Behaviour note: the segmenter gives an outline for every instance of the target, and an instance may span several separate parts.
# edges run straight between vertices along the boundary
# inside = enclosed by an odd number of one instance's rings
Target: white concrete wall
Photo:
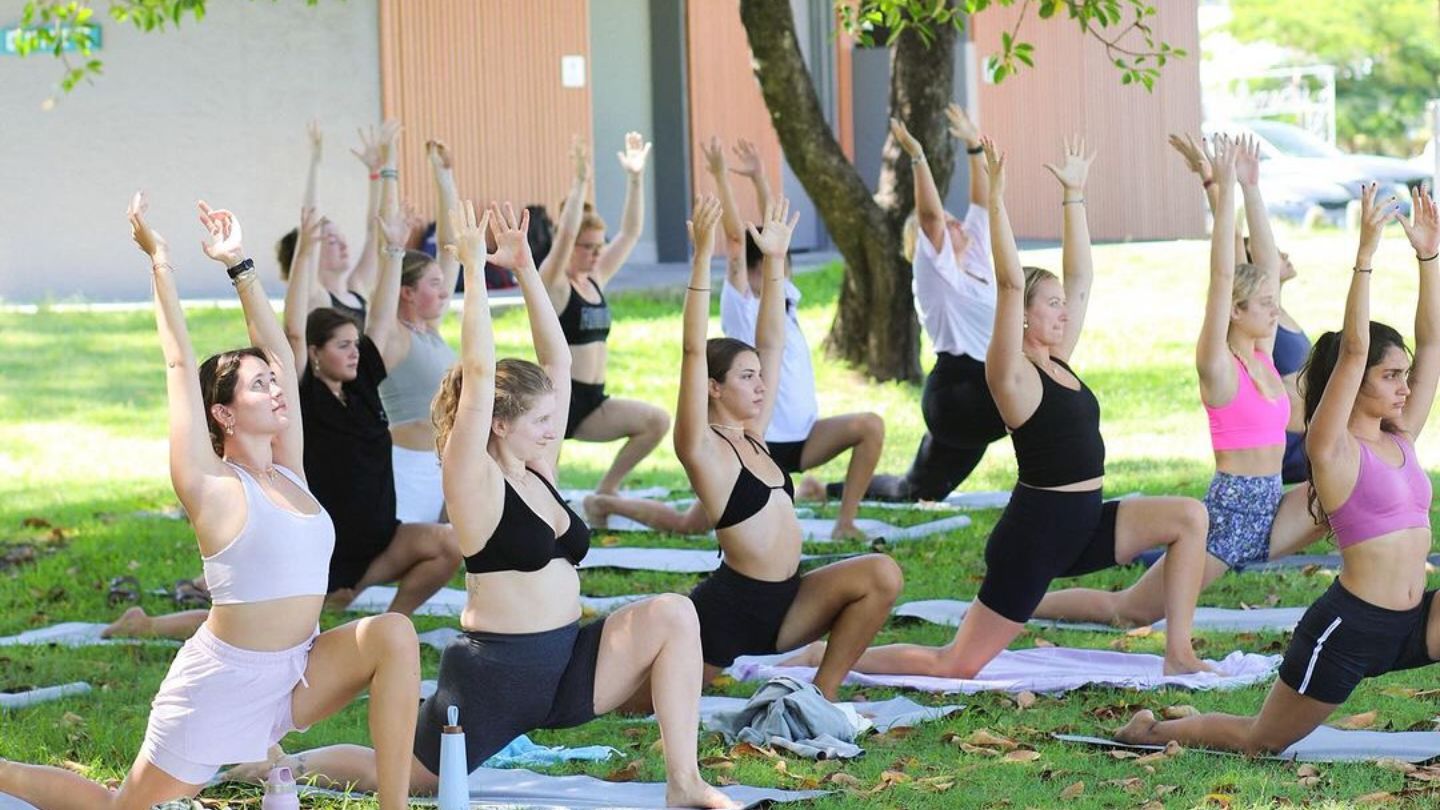
[[[597,210],[606,221],[612,238],[619,229],[627,180],[614,154],[624,149],[624,134],[631,130],[640,131],[650,142],[655,140],[651,68],[649,0],[600,0],[590,4],[590,80],[592,87],[595,180],[594,191]],[[655,207],[655,170],[653,159],[647,170],[644,183],[646,208],[645,229],[631,257],[634,262],[652,262],[656,260]],[[676,149],[681,145],[655,143],[653,149]],[[546,201],[553,212],[558,201]]]
[[[363,242],[366,172],[349,152],[358,126],[374,122],[380,114],[377,0],[349,0],[308,7],[298,2],[212,2],[205,20],[161,33],[143,33],[102,16],[105,4],[96,4],[103,31],[104,76],[63,96],[51,111],[40,104],[55,92],[61,70],[54,58],[0,56],[0,298],[11,301],[80,297],[91,300],[134,300],[149,297],[148,266],[130,241],[124,212],[129,195],[139,187],[150,191],[152,222],[172,245],[183,296],[224,298],[233,294],[222,271],[199,251],[202,230],[193,213],[196,198],[234,210],[244,226],[245,243],[275,295],[279,290],[273,243],[297,221],[308,151],[304,124],[318,116],[327,135],[320,187],[321,211],[339,224],[355,253]],[[0,27],[18,24],[23,0],[0,0]],[[420,148],[413,135],[404,148]]]

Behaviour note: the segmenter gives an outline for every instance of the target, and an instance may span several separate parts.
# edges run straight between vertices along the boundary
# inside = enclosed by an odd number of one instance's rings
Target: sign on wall
[[[88,37],[91,50],[99,50],[102,46],[102,32],[100,26],[89,23],[79,26],[62,25],[59,33],[63,52],[75,52],[80,50],[77,41],[80,37],[75,35],[82,32]],[[28,30],[33,31],[33,27],[29,29],[19,26],[0,28],[0,55],[18,55],[21,36]]]

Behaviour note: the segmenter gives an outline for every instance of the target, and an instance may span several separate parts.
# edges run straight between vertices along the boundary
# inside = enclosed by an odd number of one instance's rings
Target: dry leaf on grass
[[[1320,770],[1312,764],[1305,764],[1300,766],[1297,770],[1298,783],[1303,787],[1312,788],[1320,784],[1322,777]]]
[[[861,784],[860,780],[852,775],[842,771],[838,771],[827,775],[821,782],[839,785],[843,787],[852,789],[859,788]]]
[[[604,781],[617,782],[627,782],[634,781],[638,776],[639,769],[641,764],[640,760],[633,760],[603,777]]]
[[[1131,777],[1129,778],[1113,779],[1102,782],[1101,785],[1118,787],[1127,792],[1134,793],[1143,789],[1145,785],[1144,780],[1138,777]]]
[[[1041,756],[1041,752],[1030,750],[1016,750],[1008,753],[1004,756],[1004,760],[1011,762],[1028,762],[1038,760]]]
[[[1128,630],[1125,635],[1132,638],[1142,638],[1150,636],[1155,632],[1153,626],[1149,625],[1145,625]]]
[[[1085,789],[1085,783],[1082,781],[1077,781],[1064,789],[1059,793],[1059,798],[1063,800],[1068,800],[1076,798],[1083,794]]]
[[[1178,705],[1164,708],[1161,712],[1162,717],[1167,720],[1175,720],[1193,716],[1199,713],[1197,709],[1191,705]]]
[[[764,747],[758,747],[749,743],[742,742],[732,747],[729,752],[729,756],[733,758],[739,758],[748,757],[753,758],[778,759],[779,755],[768,748]]]
[[[1377,711],[1372,710],[1367,712],[1351,715],[1337,720],[1333,725],[1339,728],[1351,730],[1367,729],[1375,725],[1378,715]]]
[[[1375,761],[1375,765],[1383,769],[1403,773],[1410,773],[1417,770],[1417,766],[1403,760],[1392,758],[1382,758]]]
[[[1015,696],[1016,703],[1019,709],[1023,710],[1032,707],[1037,701],[1037,696],[1033,693],[1029,691],[1022,691]]]
[[[1056,647],[1056,644],[1042,637],[1036,637],[1034,641],[1034,646],[1038,648],[1051,648]]]
[[[1114,749],[1107,752],[1110,757],[1120,760],[1138,759],[1141,755],[1133,751],[1124,749]]]
[[[1387,791],[1377,791],[1357,797],[1352,801],[1356,804],[1363,805],[1386,804],[1395,802],[1398,799],[1396,795]]]
[[[996,749],[973,745],[962,741],[959,745],[962,752],[969,754],[994,757],[999,756],[1001,752]]]
[[[980,729],[971,733],[964,741],[973,745],[997,747],[1007,751],[1016,749],[1018,745],[1012,740],[995,734],[986,729]]]

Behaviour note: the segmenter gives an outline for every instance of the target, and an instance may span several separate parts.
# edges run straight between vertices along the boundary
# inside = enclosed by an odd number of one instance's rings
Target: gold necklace
[[[273,464],[268,465],[263,471],[254,469],[248,465],[232,459],[227,458],[226,461],[247,471],[253,476],[257,478],[264,476],[267,481],[271,483],[275,482],[278,472]]]

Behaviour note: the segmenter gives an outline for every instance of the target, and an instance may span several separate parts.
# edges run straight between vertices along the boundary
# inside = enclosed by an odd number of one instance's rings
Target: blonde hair
[[[533,362],[516,358],[504,358],[497,362],[495,370],[495,395],[492,418],[512,420],[529,411],[538,396],[553,392],[553,383],[544,370]],[[453,427],[463,386],[463,367],[457,363],[445,374],[431,406],[431,419],[435,432],[436,454],[442,456]]]
[[[603,218],[597,212],[592,204],[584,201],[582,211],[582,217],[577,234],[589,230],[596,230],[607,231],[607,225]],[[562,199],[559,205],[559,211],[563,216],[566,200]]]
[[[1042,268],[1031,266],[1023,267],[1025,281],[1024,286],[1024,305],[1027,309],[1031,305],[1038,283],[1046,279],[1060,280],[1053,272]]]
[[[1243,262],[1236,265],[1232,289],[1232,304],[1238,304],[1244,307],[1246,302],[1258,292],[1267,275],[1258,265],[1248,262]]]
[[[903,225],[902,234],[902,254],[906,261],[913,263],[917,247],[919,235],[918,213],[912,210]]]

